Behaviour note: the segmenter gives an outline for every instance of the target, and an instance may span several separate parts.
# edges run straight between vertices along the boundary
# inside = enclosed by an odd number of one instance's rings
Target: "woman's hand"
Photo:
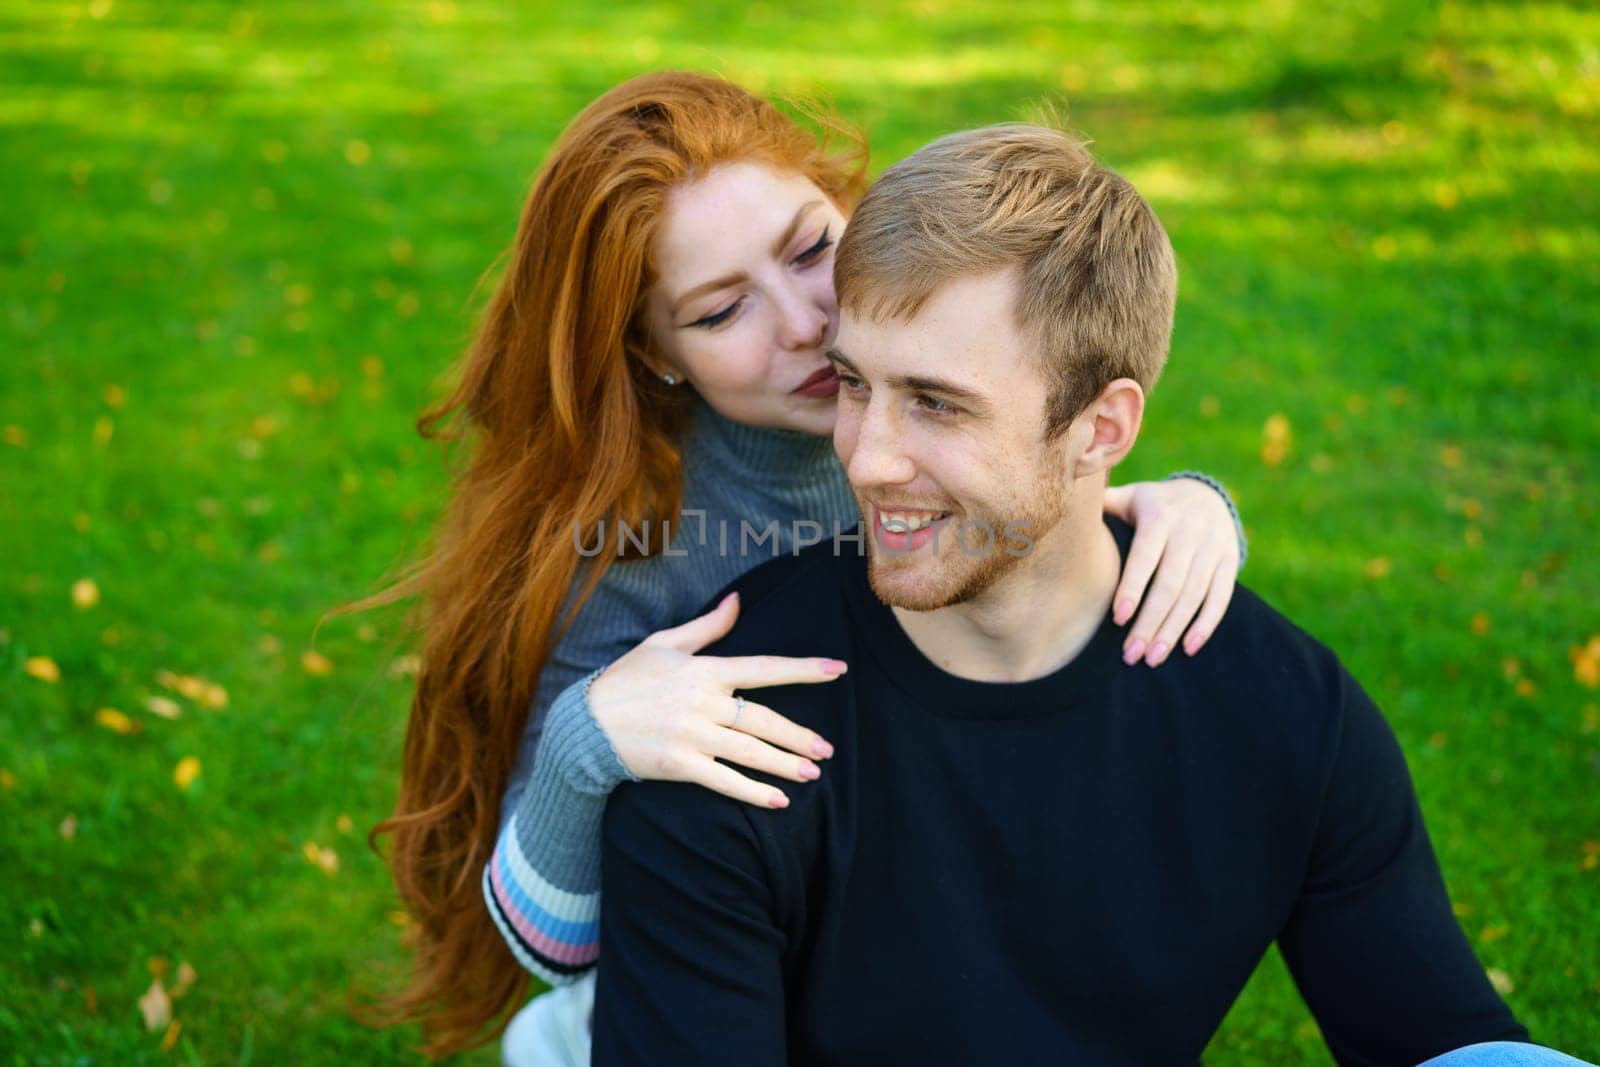
[[[639,778],[695,782],[741,801],[765,807],[784,808],[790,801],[782,791],[744,776],[716,760],[721,759],[801,783],[821,777],[815,759],[829,758],[834,752],[828,741],[757,703],[732,694],[737,689],[833,681],[848,669],[843,661],[769,656],[727,657],[699,656],[695,653],[728,633],[739,615],[738,594],[730,594],[713,610],[679,626],[652,634],[596,677],[587,692],[590,711],[629,771]]]
[[[1185,652],[1192,657],[1211,636],[1230,602],[1240,565],[1240,550],[1234,520],[1225,500],[1217,491],[1199,480],[1184,477],[1107,488],[1104,510],[1133,525],[1135,534],[1113,602],[1113,620],[1125,625],[1143,598],[1138,617],[1124,638],[1124,661],[1131,666],[1143,658],[1150,667],[1160,666],[1182,638]]]

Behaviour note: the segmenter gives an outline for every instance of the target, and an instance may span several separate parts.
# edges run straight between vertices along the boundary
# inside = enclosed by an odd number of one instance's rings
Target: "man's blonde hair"
[[[1150,390],[1164,365],[1170,341],[1177,282],[1176,264],[1169,240],[1154,211],[1125,179],[1098,164],[1083,143],[1057,130],[1024,124],[1005,124],[951,134],[933,142],[884,172],[854,212],[837,251],[835,274],[841,308],[873,318],[910,318],[945,281],[1008,269],[1017,270],[1018,292],[1015,314],[1020,332],[1039,348],[1050,388],[1046,435],[1058,435],[1114,378],[1129,377]]]

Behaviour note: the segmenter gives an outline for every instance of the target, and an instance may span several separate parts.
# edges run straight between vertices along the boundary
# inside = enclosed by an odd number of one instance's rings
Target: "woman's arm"
[[[1143,659],[1151,667],[1159,666],[1182,639],[1185,652],[1192,656],[1205,644],[1224,615],[1248,547],[1235,504],[1218,481],[1200,472],[1178,472],[1161,481],[1107,488],[1104,510],[1134,526],[1135,535],[1114,600],[1113,617],[1118,626],[1126,624],[1142,601],[1138,617],[1124,638],[1124,659],[1130,666]]]
[[[702,657],[695,653],[731,630],[738,613],[737,598],[729,596],[710,612],[681,626],[651,635],[615,663],[573,681],[549,706],[528,782],[512,805],[482,878],[486,907],[520,964],[552,985],[572,982],[595,964],[598,954],[600,825],[608,795],[620,782],[645,778],[691,781],[755,805],[782,807],[789,802],[780,790],[754,781],[716,760],[723,759],[795,781],[813,781],[821,772],[813,761],[833,754],[827,741],[752,701],[733,698],[732,690],[831,681],[844,672],[838,661],[773,657]]]

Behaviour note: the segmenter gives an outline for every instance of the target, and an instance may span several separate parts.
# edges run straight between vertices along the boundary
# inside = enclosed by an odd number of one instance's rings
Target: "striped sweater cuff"
[[[599,950],[599,892],[577,893],[562,890],[544,878],[528,864],[518,843],[516,816],[505,826],[483,877],[483,891],[488,912],[520,965],[552,985],[569,984],[595,965]]]

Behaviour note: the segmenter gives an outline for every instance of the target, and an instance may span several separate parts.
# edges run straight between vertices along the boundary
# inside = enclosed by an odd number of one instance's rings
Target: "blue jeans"
[[[1522,1043],[1496,1041],[1467,1046],[1428,1060],[1418,1067],[1596,1067],[1568,1055],[1542,1046]]]

